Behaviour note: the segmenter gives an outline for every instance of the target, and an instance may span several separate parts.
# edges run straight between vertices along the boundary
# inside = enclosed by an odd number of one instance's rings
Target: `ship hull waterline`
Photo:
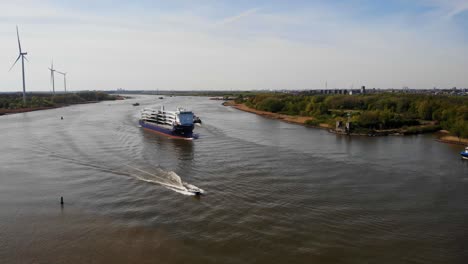
[[[177,133],[173,130],[152,124],[151,123],[140,120],[139,123],[142,128],[147,131],[151,132],[171,138],[175,139],[190,140],[197,139],[199,135],[192,133],[188,133],[184,135]]]

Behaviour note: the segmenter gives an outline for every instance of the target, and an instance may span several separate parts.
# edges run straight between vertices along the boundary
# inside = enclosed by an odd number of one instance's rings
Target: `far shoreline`
[[[96,97],[96,100],[86,100],[85,96],[81,97],[83,101],[71,100],[63,99],[62,97],[62,102],[53,103],[49,102],[47,106],[26,107],[12,108],[14,109],[6,108],[0,108],[0,116],[7,115],[22,113],[37,111],[55,109],[69,106],[74,105],[86,104],[97,103],[105,101],[124,100],[128,98],[124,96],[118,95],[112,95],[111,97],[107,94],[101,99],[97,99],[97,93],[92,97]],[[15,100],[11,97],[6,99]],[[75,95],[76,98],[76,92]],[[70,98],[73,99],[75,98]]]
[[[244,104],[240,104],[236,103],[232,100],[228,100],[230,101],[226,101],[221,105],[233,107],[238,110],[258,115],[266,118],[273,119],[281,121],[288,123],[300,125],[313,128],[325,129],[329,132],[334,134],[343,135],[348,135],[336,131],[327,124],[321,124],[318,126],[313,126],[304,123],[308,120],[314,120],[310,117],[300,116],[291,116],[277,113],[273,113],[265,111],[258,110],[248,107]],[[433,140],[443,143],[457,145],[468,146],[468,139],[462,138],[458,138],[454,136],[449,135],[449,131],[441,130],[436,132],[431,133],[437,137]],[[390,134],[381,134],[377,136],[399,136],[409,135],[411,134],[397,133]],[[376,136],[376,135],[350,133],[349,136]],[[424,134],[422,133],[416,133],[419,134]]]
[[[61,106],[58,107],[56,106],[52,107],[42,107],[28,108],[10,109],[0,109],[0,116],[6,115],[10,115],[19,113],[23,113],[36,111],[53,109],[61,107]]]
[[[70,104],[66,104],[53,106],[45,107],[31,107],[27,108],[7,109],[0,109],[0,116],[7,115],[8,115],[31,112],[45,110],[55,109],[69,106],[81,104],[86,104],[97,103],[101,101],[87,101],[89,102],[85,102]]]

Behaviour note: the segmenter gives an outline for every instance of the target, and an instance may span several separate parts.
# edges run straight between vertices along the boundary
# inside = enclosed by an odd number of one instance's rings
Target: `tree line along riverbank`
[[[278,119],[288,122],[329,129],[331,132],[355,135],[393,135],[426,133],[440,131],[440,139],[464,144],[468,144],[468,97],[462,96],[444,96],[405,94],[401,93],[349,95],[298,95],[271,93],[261,93],[257,94],[240,95],[233,101],[228,103],[243,111],[252,112],[266,117]]]
[[[23,102],[21,93],[0,94],[0,115],[7,114],[25,112],[47,109],[55,108],[69,105],[103,101],[108,100],[113,100],[124,99],[117,95],[110,95],[106,93],[97,91],[86,91],[84,92],[79,92],[53,95],[49,93],[36,93],[28,94],[26,102]]]

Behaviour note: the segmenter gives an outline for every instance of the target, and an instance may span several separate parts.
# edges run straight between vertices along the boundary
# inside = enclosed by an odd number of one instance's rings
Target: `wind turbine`
[[[54,96],[55,94],[55,89],[54,78],[54,74],[55,70],[53,68],[53,62],[52,60],[51,67],[49,69],[51,72],[51,80],[53,91]]]
[[[65,94],[67,92],[66,85],[66,75],[67,73],[66,72],[64,73],[56,70],[54,71],[62,75],[63,75],[64,79],[64,88]]]
[[[18,26],[16,26],[17,35],[19,50],[19,56],[11,67],[9,71],[13,68],[19,59],[21,58],[22,62],[22,73],[23,91],[23,103],[26,103],[26,95],[25,82],[25,78],[24,61],[25,59],[29,62],[25,55],[27,55],[27,52],[23,52],[21,48],[20,40],[19,35]]]

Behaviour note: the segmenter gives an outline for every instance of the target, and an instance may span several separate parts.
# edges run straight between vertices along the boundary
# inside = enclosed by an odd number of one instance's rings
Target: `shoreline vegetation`
[[[230,106],[236,109],[247,112],[259,115],[266,118],[275,119],[283,121],[289,123],[307,126],[306,121],[313,120],[311,117],[302,116],[294,115],[288,115],[259,110],[249,107],[242,103],[237,103],[233,100],[230,100],[223,103],[224,106]],[[311,126],[324,129],[330,129],[331,127],[327,124],[323,123],[316,126]]]
[[[234,100],[228,100],[222,104],[239,110],[259,115],[267,118],[280,120],[286,122],[311,127],[325,129],[332,133],[355,136],[389,136],[406,135],[428,133],[434,133],[436,140],[441,142],[468,146],[468,97],[458,96],[437,96],[394,94],[350,95],[294,95],[269,93],[244,96],[240,95]]]
[[[63,107],[77,104],[96,103],[101,101],[116,100],[123,100],[124,97],[117,95],[110,95],[104,92],[92,91],[88,91],[84,92],[81,92],[62,94],[53,95],[49,93],[37,93],[29,94],[25,104],[22,102],[22,93],[4,94],[0,94],[0,116],[4,115],[51,109]]]

